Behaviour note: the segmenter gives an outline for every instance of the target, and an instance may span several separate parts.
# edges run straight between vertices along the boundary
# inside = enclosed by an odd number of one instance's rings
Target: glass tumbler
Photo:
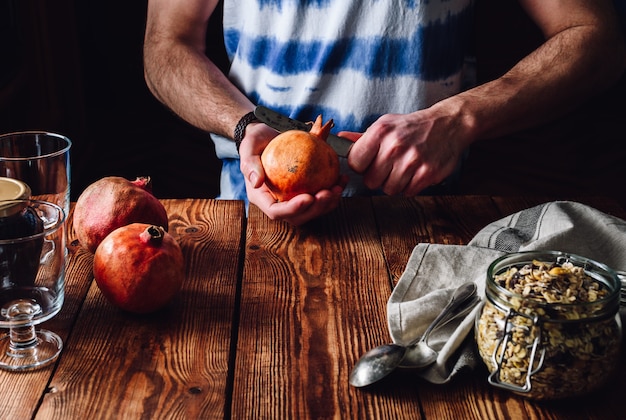
[[[65,214],[69,214],[70,204],[70,149],[73,143],[66,136],[44,131],[23,131],[0,135],[0,177],[8,177],[23,181],[30,188],[33,199],[43,200],[57,204],[64,210]]]

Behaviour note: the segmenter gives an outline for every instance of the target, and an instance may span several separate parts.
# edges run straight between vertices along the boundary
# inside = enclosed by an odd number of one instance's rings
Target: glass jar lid
[[[20,211],[24,208],[24,204],[12,202],[8,203],[2,203],[2,201],[11,200],[16,200],[29,199],[31,196],[31,191],[28,185],[21,181],[12,178],[4,177],[0,177],[0,218],[12,216]]]

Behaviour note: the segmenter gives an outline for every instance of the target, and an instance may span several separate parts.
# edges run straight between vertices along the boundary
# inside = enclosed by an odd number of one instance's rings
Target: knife
[[[311,125],[288,117],[269,108],[260,105],[255,108],[254,113],[259,120],[267,125],[280,132],[284,132],[290,130],[310,131]],[[351,140],[332,134],[328,134],[327,143],[331,146],[338,156],[347,157],[350,150],[353,144]]]

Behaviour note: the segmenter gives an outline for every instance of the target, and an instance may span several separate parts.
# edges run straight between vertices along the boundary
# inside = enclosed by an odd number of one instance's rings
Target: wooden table
[[[170,219],[170,231],[179,241],[185,254],[187,278],[182,291],[166,309],[148,316],[128,315],[105,301],[92,277],[92,257],[70,236],[65,305],[60,313],[45,325],[60,334],[66,346],[56,365],[28,373],[0,372],[0,419],[159,419],[260,418],[264,419],[337,418],[485,419],[514,418],[612,419],[626,416],[626,365],[623,357],[616,380],[600,393],[576,400],[547,403],[532,402],[486,384],[486,370],[462,374],[449,385],[433,385],[408,373],[396,372],[385,380],[363,390],[348,385],[348,374],[359,357],[371,347],[390,341],[386,323],[386,303],[394,284],[402,274],[413,246],[419,242],[465,244],[484,226],[504,216],[547,200],[477,196],[422,197],[414,198],[346,198],[335,212],[299,229],[269,219],[253,206],[247,220],[242,202],[199,199],[164,200]],[[625,219],[626,211],[610,200],[589,198],[581,201]]]

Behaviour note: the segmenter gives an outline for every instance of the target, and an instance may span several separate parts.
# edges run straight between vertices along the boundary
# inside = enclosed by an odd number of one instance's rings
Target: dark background
[[[185,123],[158,102],[150,93],[143,78],[142,48],[147,0],[139,1],[116,0],[104,2],[89,2],[78,0],[0,0],[0,57],[0,61],[0,132],[34,129],[54,131],[67,135],[73,142],[71,152],[73,200],[91,183],[104,176],[115,175],[133,179],[146,174],[152,177],[154,194],[161,198],[192,197],[214,197],[218,194],[220,164],[208,135]],[[213,45],[211,54],[222,54],[223,45]]]
[[[0,0],[0,132],[35,129],[59,132],[72,138],[72,195],[74,200],[88,184],[104,176],[115,175],[131,179],[142,174],[152,176],[155,195],[160,198],[215,197],[218,193],[220,164],[208,135],[183,122],[152,97],[143,80],[142,47],[147,0],[114,0],[106,2],[88,2],[77,0]],[[626,207],[626,83],[625,78],[613,89],[593,98],[570,114],[548,125],[501,139],[476,143],[465,166],[460,193],[499,194],[593,195],[598,194],[613,196]],[[478,0],[476,48],[481,81],[496,77],[542,41],[539,32],[521,11],[515,0]],[[208,54],[223,65],[223,45],[211,43]],[[214,19],[209,33],[220,33],[219,19]]]

